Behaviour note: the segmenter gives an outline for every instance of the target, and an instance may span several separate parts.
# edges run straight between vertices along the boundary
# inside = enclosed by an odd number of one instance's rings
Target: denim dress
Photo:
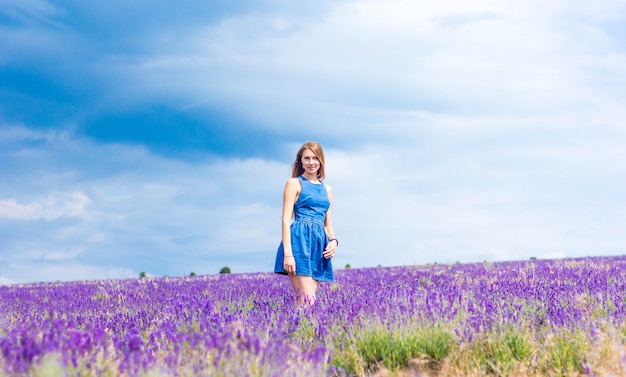
[[[329,240],[324,228],[324,222],[326,213],[330,206],[330,202],[326,186],[322,183],[315,184],[300,175],[301,191],[294,205],[294,219],[290,226],[292,250],[296,265],[296,275],[311,276],[314,280],[326,282],[334,281],[331,259],[324,259],[323,252]],[[282,240],[277,251],[274,272],[279,274],[288,275],[283,267],[284,259],[284,249]]]

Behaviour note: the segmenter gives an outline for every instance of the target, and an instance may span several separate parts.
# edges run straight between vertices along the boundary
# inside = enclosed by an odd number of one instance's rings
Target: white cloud
[[[33,218],[34,215],[39,212],[41,208],[38,204],[20,205],[14,200],[0,200],[0,217],[13,218],[18,219],[22,219]]]
[[[0,285],[7,285],[17,283],[13,281],[0,275]]]
[[[206,27],[191,29],[174,51],[166,48],[114,68],[145,96],[178,93],[192,107],[215,107],[238,111],[258,127],[278,132],[294,125],[321,134],[326,132],[361,143],[380,136],[394,142],[420,133],[416,128],[427,125],[431,117],[457,116],[466,126],[483,117],[491,118],[493,127],[502,127],[508,118],[516,118],[518,122],[538,117],[546,120],[556,116],[557,125],[565,113],[574,119],[616,119],[625,115],[619,99],[625,97],[624,86],[610,83],[626,81],[624,54],[619,41],[596,23],[598,19],[612,18],[624,8],[619,2],[607,2],[590,10],[574,6],[569,2],[546,4],[525,1],[509,2],[482,1],[469,3],[455,0],[435,3],[422,1],[365,1],[342,3],[314,22],[290,15],[278,24],[299,25],[276,33],[276,20],[264,14],[245,13]]]
[[[280,209],[283,186],[289,172],[289,166],[259,159],[215,159],[190,164],[149,154],[146,150],[119,145],[95,145],[81,138],[49,138],[38,147],[39,154],[20,153],[19,142],[11,147],[15,151],[9,157],[14,165],[36,166],[47,160],[49,173],[46,185],[29,185],[30,190],[25,190],[15,182],[37,182],[32,171],[20,169],[14,172],[1,194],[17,198],[0,202],[0,218],[9,232],[0,243],[0,258],[13,266],[32,264],[33,271],[43,269],[41,277],[61,269],[60,265],[79,264],[89,266],[84,271],[97,271],[101,278],[105,269],[116,271],[146,271],[154,276],[187,274],[191,271],[198,273],[216,273],[223,265],[238,266],[237,272],[268,270],[280,237]],[[7,279],[26,281],[36,274],[19,275],[19,269],[12,267],[0,274]],[[89,165],[76,164],[73,155],[108,156],[104,159],[90,159]],[[79,272],[58,277],[62,279],[88,275]],[[112,162],[110,156],[115,156],[120,165],[104,167]],[[33,225],[22,219],[43,220]],[[49,186],[65,191],[47,192]],[[95,170],[102,173],[95,176],[90,173]],[[71,169],[71,174],[59,173]]]
[[[20,261],[24,262],[33,261],[56,261],[54,262],[70,261],[79,255],[80,255],[81,251],[77,250],[54,250],[42,248],[42,249],[33,248],[23,253],[5,258],[11,261]]]
[[[346,153],[332,150],[327,155],[329,180],[335,189],[335,214],[337,233],[342,236],[342,247],[338,259],[353,266],[387,265],[438,262],[526,259],[530,257],[548,258],[555,255],[572,256],[619,254],[626,238],[619,229],[626,225],[626,207],[618,188],[626,185],[626,156],[622,152],[623,134],[616,141],[610,129],[606,134],[600,132],[585,140],[582,135],[562,133],[556,137],[538,141],[504,133],[460,134],[429,136],[415,147],[372,147]]]
[[[35,220],[40,219],[51,220],[66,217],[70,217],[86,219],[89,215],[86,207],[90,204],[90,199],[83,193],[78,191],[67,193],[50,193],[47,197],[39,199],[32,203],[28,204],[20,204],[14,199],[0,200],[0,218],[20,219]]]

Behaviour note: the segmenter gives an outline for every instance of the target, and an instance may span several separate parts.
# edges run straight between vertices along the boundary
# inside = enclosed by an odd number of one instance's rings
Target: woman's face
[[[320,163],[318,159],[315,155],[311,150],[305,148],[302,154],[301,161],[303,167],[306,173],[311,174],[309,175],[317,176],[317,173],[320,168]]]

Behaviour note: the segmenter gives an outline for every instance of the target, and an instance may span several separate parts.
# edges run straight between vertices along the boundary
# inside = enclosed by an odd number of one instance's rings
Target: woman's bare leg
[[[300,305],[305,306],[311,306],[315,303],[316,297],[316,292],[318,288],[319,282],[315,280],[310,276],[294,275],[290,275],[289,277],[296,297]]]

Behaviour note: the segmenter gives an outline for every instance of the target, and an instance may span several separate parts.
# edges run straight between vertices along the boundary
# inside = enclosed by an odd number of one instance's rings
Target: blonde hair
[[[305,149],[310,150],[316,156],[320,163],[320,167],[317,174],[317,178],[321,180],[325,179],[325,174],[324,169],[325,163],[323,150],[320,144],[314,141],[310,141],[302,145],[297,154],[294,162],[292,166],[292,178],[298,177],[304,173],[304,168],[302,164],[302,156]]]

